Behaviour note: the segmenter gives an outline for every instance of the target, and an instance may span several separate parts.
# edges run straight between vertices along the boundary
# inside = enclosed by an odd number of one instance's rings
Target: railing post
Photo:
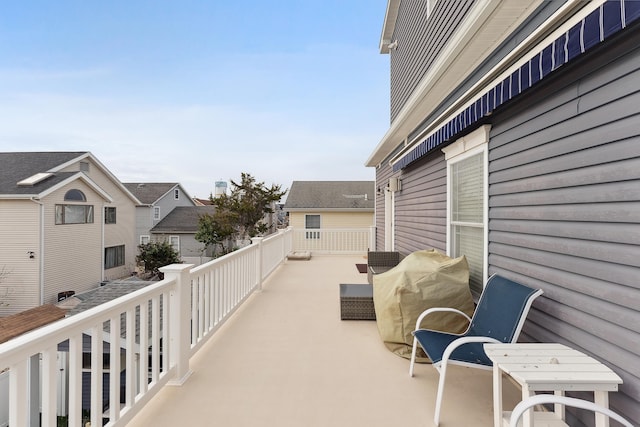
[[[257,278],[257,288],[260,292],[262,290],[263,272],[263,244],[262,246],[263,237],[253,237],[251,240],[252,244],[256,244],[258,247],[257,251],[258,257],[256,265],[257,271],[256,270]]]
[[[191,288],[190,271],[194,264],[172,264],[160,268],[159,270],[164,273],[165,279],[176,281],[176,285],[170,293],[169,309],[170,317],[169,328],[170,344],[169,342],[170,358],[172,364],[176,366],[176,374],[175,379],[169,381],[169,385],[182,385],[192,373],[189,368],[189,362],[191,341],[191,312],[190,308],[191,296]]]

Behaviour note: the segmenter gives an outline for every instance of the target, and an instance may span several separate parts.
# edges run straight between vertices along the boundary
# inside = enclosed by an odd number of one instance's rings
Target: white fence
[[[9,426],[57,426],[59,401],[67,401],[68,426],[79,427],[90,421],[93,426],[103,425],[103,420],[108,420],[107,426],[124,426],[166,384],[179,385],[189,377],[189,359],[212,334],[239,306],[286,257],[292,250],[292,230],[288,229],[263,239],[255,239],[254,244],[195,268],[188,264],[175,264],[161,268],[166,279],[138,291],[18,337],[0,345],[0,371],[9,367]],[[60,395],[57,376],[60,351],[67,353],[68,386],[64,396]],[[83,387],[83,370],[88,370],[83,355],[90,357],[90,387]],[[82,401],[89,392],[90,411],[83,411]]]
[[[293,251],[309,251],[317,253],[362,253],[373,247],[374,228],[332,229],[283,230],[266,238],[256,238],[251,245],[197,267],[189,264],[176,264],[162,268],[166,279],[135,292],[18,337],[0,345],[0,372],[8,367],[10,372],[0,375],[0,399],[8,391],[8,398],[0,402],[0,426],[7,425],[6,413],[8,405],[8,426],[57,426],[58,416],[65,416],[69,426],[79,427],[90,421],[93,426],[102,425],[104,419],[108,426],[124,426],[164,385],[180,385],[190,376],[189,359],[231,315]],[[61,388],[59,375],[62,364],[67,373]],[[83,399],[90,401],[89,410],[83,410]]]
[[[318,253],[331,254],[335,253],[346,254],[354,254],[366,252],[369,250],[375,250],[375,227],[369,227],[365,228],[337,229],[293,229],[293,251],[308,251]]]

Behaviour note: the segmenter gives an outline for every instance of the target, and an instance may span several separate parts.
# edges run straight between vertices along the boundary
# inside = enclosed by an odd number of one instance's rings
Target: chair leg
[[[410,377],[413,377],[414,366],[416,357],[417,348],[418,342],[417,344],[417,340],[414,336],[413,342],[412,353],[411,357],[409,373]]]
[[[439,373],[439,380],[436,401],[435,409],[434,414],[434,422],[437,427],[439,424],[439,420],[441,407],[443,396],[445,380],[446,372],[446,366],[447,368],[446,362],[441,362],[440,368],[438,369]]]

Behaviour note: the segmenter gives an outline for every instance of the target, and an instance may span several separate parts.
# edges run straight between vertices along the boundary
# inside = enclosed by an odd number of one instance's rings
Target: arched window
[[[64,199],[66,201],[81,201],[85,202],[86,198],[83,192],[77,189],[71,189],[65,194]]]

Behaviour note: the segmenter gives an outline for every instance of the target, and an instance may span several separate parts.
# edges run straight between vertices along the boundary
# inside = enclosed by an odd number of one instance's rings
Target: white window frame
[[[160,213],[161,211],[159,206],[154,206],[153,209],[153,219],[156,220],[160,220]]]
[[[177,189],[174,189],[174,200],[179,200],[180,198],[180,193],[179,189],[175,188]]]
[[[125,245],[115,245],[117,246],[105,247],[104,252],[105,252],[104,257],[105,258],[104,265],[105,270],[124,266],[126,262],[126,249]],[[113,257],[113,265],[106,263]],[[109,255],[106,253],[111,251],[115,252]]]
[[[321,229],[322,220],[322,216],[319,214],[305,214],[304,217],[304,227],[306,231],[305,234],[306,239],[319,239],[320,237],[320,232],[318,231],[307,231],[310,230]],[[317,228],[313,227],[308,227],[308,225],[307,218],[311,216],[316,217],[318,217],[318,226]]]
[[[141,235],[140,238],[140,244],[146,244],[150,243],[151,239],[149,235]]]
[[[471,133],[442,149],[447,163],[447,218],[446,237],[447,255],[453,257],[453,245],[451,209],[452,197],[451,169],[454,164],[471,157],[479,154],[483,156],[484,181],[483,196],[483,217],[482,221],[484,245],[483,246],[483,258],[482,263],[483,272],[481,280],[483,288],[485,284],[488,276],[488,144],[491,125],[485,125]]]
[[[169,236],[169,242],[170,244],[177,253],[180,254],[180,237],[176,235],[173,235]]]

